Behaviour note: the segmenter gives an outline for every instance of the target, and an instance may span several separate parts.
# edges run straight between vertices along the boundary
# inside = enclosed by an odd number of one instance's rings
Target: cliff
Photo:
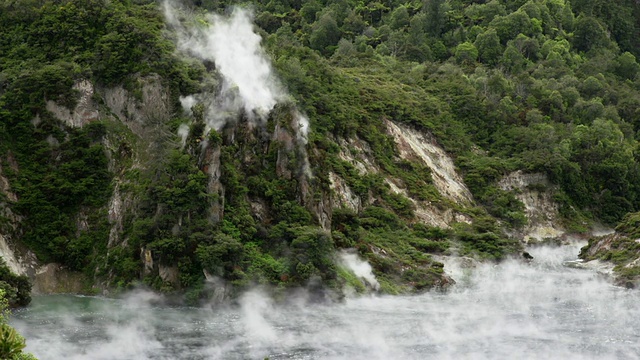
[[[143,284],[161,292],[185,294],[190,302],[205,297],[224,298],[255,284],[269,284],[280,290],[308,286],[320,297],[333,296],[347,286],[396,294],[445,287],[452,282],[436,257],[467,256],[494,262],[520,254],[523,244],[585,231],[596,221],[614,225],[627,213],[640,209],[637,157],[637,106],[640,65],[636,63],[637,15],[628,1],[608,5],[625,21],[610,22],[603,9],[560,1],[391,3],[374,7],[348,2],[255,2],[253,11],[224,2],[157,3],[90,0],[67,0],[59,2],[35,1],[21,7],[12,2],[0,3],[0,250],[9,268],[34,280],[34,291],[109,292]],[[352,267],[368,261],[375,282]]]

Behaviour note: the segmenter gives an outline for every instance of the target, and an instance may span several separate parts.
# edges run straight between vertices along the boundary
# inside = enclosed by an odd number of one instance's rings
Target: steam
[[[376,290],[379,290],[380,286],[378,281],[372,271],[372,268],[370,264],[364,260],[360,259],[357,254],[351,252],[343,251],[339,253],[340,262],[349,269],[359,278],[365,281],[366,285],[372,286],[371,287]]]
[[[242,320],[244,324],[247,337],[253,341],[263,344],[274,343],[277,339],[276,331],[269,323],[266,317],[268,311],[273,310],[273,305],[271,299],[255,289],[247,293],[242,297],[240,301],[242,312]]]
[[[185,144],[186,146],[186,141],[189,134],[189,126],[186,124],[181,124],[179,127],[177,132],[181,139],[181,148],[184,148]]]
[[[241,105],[247,114],[264,118],[268,113],[280,100],[284,98],[284,94],[273,74],[269,60],[260,45],[262,38],[253,31],[252,14],[247,10],[236,8],[229,18],[211,14],[207,15],[206,20],[211,26],[192,28],[183,28],[179,22],[175,22],[175,16],[170,15],[166,16],[178,30],[178,45],[181,50],[191,54],[202,60],[215,62],[217,69],[224,78],[222,93],[222,97],[238,98],[239,102],[232,101],[225,104],[231,106]],[[165,13],[172,14],[175,10],[165,1]]]
[[[178,39],[177,43],[180,50],[205,62],[213,62],[222,78],[222,83],[216,95],[206,93],[192,95],[181,98],[182,105],[188,112],[196,102],[205,105],[205,118],[209,127],[218,130],[243,115],[254,124],[263,124],[269,113],[277,103],[291,100],[281,85],[272,68],[271,62],[261,46],[262,37],[254,32],[252,12],[246,9],[235,7],[229,17],[212,14],[206,14],[204,21],[190,20],[198,25],[185,26],[178,18],[179,10],[169,1],[164,1],[164,13],[168,23],[175,29]],[[308,119],[296,112],[300,142],[305,144],[309,127]]]
[[[543,247],[528,249],[535,259],[531,263],[508,261],[499,264],[475,264],[474,268],[458,272],[457,285],[447,293],[428,293],[417,296],[392,296],[351,298],[340,304],[326,305],[309,304],[302,293],[298,299],[278,304],[257,289],[242,296],[235,307],[195,308],[158,305],[151,295],[139,294],[121,300],[75,297],[35,297],[33,306],[15,314],[11,322],[27,339],[27,350],[42,359],[56,360],[105,359],[275,359],[512,359],[570,358],[579,359],[637,359],[640,354],[638,342],[640,309],[640,293],[614,287],[595,272],[565,267],[564,262],[575,259],[582,243],[558,248]]]

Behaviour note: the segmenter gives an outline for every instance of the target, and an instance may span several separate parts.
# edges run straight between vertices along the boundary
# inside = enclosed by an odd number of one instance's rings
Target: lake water
[[[275,304],[259,290],[251,291],[241,298],[238,306],[194,308],[161,306],[154,295],[137,292],[119,300],[73,296],[49,296],[35,297],[31,306],[15,314],[10,322],[27,338],[27,349],[42,360],[109,359],[279,359],[640,359],[640,292],[614,287],[595,271],[568,267],[565,262],[576,259],[580,244],[556,248],[534,248],[529,251],[535,258],[530,264],[510,260],[499,265],[485,264],[470,270],[450,264],[446,267],[458,284],[446,293],[429,293],[417,296],[352,298],[334,305],[310,305],[302,296],[284,306]]]

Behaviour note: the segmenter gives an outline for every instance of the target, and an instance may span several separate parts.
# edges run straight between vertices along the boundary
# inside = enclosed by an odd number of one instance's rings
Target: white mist
[[[339,304],[311,304],[304,299],[278,304],[259,291],[252,291],[240,299],[238,307],[206,309],[160,306],[139,296],[122,300],[91,299],[89,309],[82,306],[88,298],[69,297],[35,297],[34,306],[16,314],[11,322],[27,337],[27,350],[44,359],[96,359],[96,351],[110,351],[110,358],[151,359],[315,359],[592,359],[640,359],[640,322],[640,292],[615,287],[594,271],[564,267],[564,262],[575,258],[580,245],[557,248],[533,248],[528,250],[535,258],[530,264],[511,260],[500,264],[482,264],[459,273],[465,277],[447,293],[432,292],[417,296],[389,296],[353,298]],[[118,334],[110,329],[123,329]],[[68,303],[60,306],[60,298]],[[124,341],[125,336],[136,344]]]
[[[364,280],[365,284],[376,290],[380,289],[380,284],[373,273],[371,265],[366,261],[360,258],[357,253],[344,250],[338,253],[339,257],[340,263],[348,269],[352,271],[356,276],[362,280]]]

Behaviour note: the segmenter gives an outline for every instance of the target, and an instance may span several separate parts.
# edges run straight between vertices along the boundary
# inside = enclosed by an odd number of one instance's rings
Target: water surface
[[[120,300],[73,296],[35,296],[32,306],[15,314],[11,321],[27,339],[27,349],[42,360],[71,359],[273,359],[595,359],[640,359],[640,292],[614,287],[595,271],[566,267],[564,262],[575,259],[580,244],[558,248],[534,248],[529,251],[536,259],[529,264],[514,261],[482,265],[470,270],[447,264],[458,284],[446,294],[433,292],[418,296],[353,298],[334,305],[310,305],[303,297],[285,306],[275,304],[257,290],[244,295],[238,307],[211,307],[201,308],[160,306],[152,294],[136,293]]]

